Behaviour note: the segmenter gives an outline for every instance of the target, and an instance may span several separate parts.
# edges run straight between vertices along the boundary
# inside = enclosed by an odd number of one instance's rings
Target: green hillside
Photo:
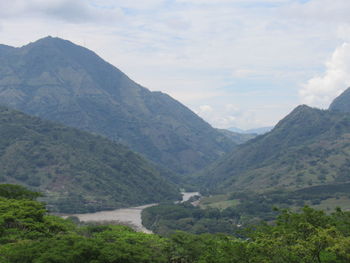
[[[275,224],[263,224],[240,230],[240,234],[230,235],[224,233],[196,235],[179,231],[167,237],[153,234],[138,233],[127,227],[115,225],[92,225],[76,224],[71,220],[49,215],[43,204],[30,198],[23,197],[20,192],[26,190],[12,186],[9,190],[15,190],[19,195],[7,195],[0,192],[0,262],[9,263],[46,263],[50,262],[61,263],[240,263],[244,262],[255,263],[321,263],[345,263],[350,261],[349,247],[350,243],[350,212],[346,212],[339,209],[328,215],[321,211],[306,207],[301,211],[296,213],[286,210],[280,212]],[[201,215],[183,207],[178,209],[170,216],[177,221],[181,220],[185,222],[197,221]],[[230,214],[221,215],[229,226],[231,222]],[[211,219],[215,220],[216,215],[212,214]],[[162,220],[169,220],[162,215]],[[8,186],[0,186],[2,190]],[[149,219],[153,219],[151,212]]]
[[[238,147],[231,153],[210,167],[201,175],[200,180],[206,188],[224,191],[250,190],[259,192],[276,189],[295,189],[331,183],[341,183],[350,181],[350,114],[316,109],[304,105],[298,107],[286,117],[278,123],[272,131],[264,135],[259,136]]]
[[[174,186],[163,178],[168,176],[141,157],[120,144],[114,143],[105,138],[53,123],[29,116],[20,112],[0,107],[0,182],[21,184],[44,193],[44,199],[49,205],[50,210],[64,212],[83,212],[116,208],[134,205],[177,199],[179,194]]]
[[[258,135],[256,134],[243,133],[235,132],[231,131],[227,129],[217,129],[218,131],[231,140],[236,144],[241,144],[246,142],[251,139],[255,138]]]
[[[230,139],[223,135],[183,105],[162,92],[152,92],[131,80],[117,68],[106,62],[91,51],[68,41],[57,38],[47,37],[20,48],[12,48],[4,45],[0,52],[0,104],[49,120],[60,122],[67,125],[102,135],[129,146],[133,150],[143,154],[149,159],[177,173],[184,174],[198,170],[217,159],[232,148],[234,144]]]

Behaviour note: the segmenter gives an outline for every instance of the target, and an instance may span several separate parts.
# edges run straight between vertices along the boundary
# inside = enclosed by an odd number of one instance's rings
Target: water
[[[141,232],[148,233],[152,233],[151,231],[142,226],[141,214],[142,210],[148,207],[154,206],[158,204],[149,204],[147,205],[113,210],[107,211],[102,211],[93,213],[75,214],[70,215],[73,216],[78,217],[80,221],[87,222],[113,222],[130,225],[132,227],[136,230]]]
[[[78,217],[80,221],[87,222],[112,222],[110,221],[118,222],[130,225],[138,231],[146,233],[153,233],[142,225],[141,214],[142,210],[148,207],[157,205],[156,203],[135,207],[125,208],[108,211],[102,211],[93,213],[77,214],[73,214],[65,216],[65,217],[69,216],[73,216]],[[183,192],[182,202],[188,201],[192,196],[199,195],[199,192]]]

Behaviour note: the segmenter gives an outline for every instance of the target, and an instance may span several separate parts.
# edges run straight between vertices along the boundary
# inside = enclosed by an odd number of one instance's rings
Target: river
[[[131,226],[138,231],[146,233],[153,233],[142,225],[141,214],[142,210],[148,207],[157,205],[157,203],[135,207],[125,208],[107,211],[102,211],[93,213],[75,214],[67,215],[63,217],[72,216],[78,217],[80,221],[87,222],[119,222],[122,224],[127,224]],[[199,195],[199,192],[182,192],[182,202],[188,201],[192,196]]]

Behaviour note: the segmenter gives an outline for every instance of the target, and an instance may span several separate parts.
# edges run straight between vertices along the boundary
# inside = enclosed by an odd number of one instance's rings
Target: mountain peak
[[[346,112],[350,112],[350,88],[348,88],[336,98],[333,101],[330,105],[329,108],[329,110],[336,111]]]
[[[181,174],[193,172],[219,157],[230,150],[234,143],[211,126],[186,107],[166,94],[159,92],[152,92],[133,81],[117,68],[105,61],[92,51],[66,40],[54,37],[48,36],[21,48],[17,48],[5,59],[0,64],[0,68],[8,68],[9,72],[0,75],[0,103],[40,117],[99,134],[128,145],[132,149],[146,156],[151,160],[165,166],[171,170]]]
[[[24,48],[29,48],[29,49],[38,47],[42,48],[43,47],[70,47],[68,46],[75,47],[79,47],[79,46],[67,40],[57,37],[48,36],[43,38],[37,40],[37,41],[29,43],[29,44],[24,46]]]
[[[44,37],[39,39],[32,43],[42,43],[47,42],[45,43],[52,42],[68,42],[70,41],[57,37],[53,37],[49,35],[49,36]]]
[[[303,123],[307,123],[314,114],[316,110],[317,112],[318,110],[304,104],[298,106],[284,118],[280,121],[278,123],[275,128],[279,127],[280,128],[286,126],[288,126],[294,123],[296,123],[298,126],[301,122]]]
[[[303,105],[298,105],[291,113],[291,114],[294,113],[299,112],[303,112],[308,110],[312,110],[313,108],[305,104],[301,104]]]

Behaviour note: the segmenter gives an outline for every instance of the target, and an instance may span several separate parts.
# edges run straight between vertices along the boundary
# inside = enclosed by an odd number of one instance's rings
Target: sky
[[[300,103],[324,109],[328,107],[331,101],[350,85],[350,0],[126,0],[0,0],[0,43],[19,47],[49,35],[69,40],[92,50],[125,73],[136,82],[153,91],[162,91],[177,99],[215,127],[222,128],[236,127],[247,129],[274,125]]]

